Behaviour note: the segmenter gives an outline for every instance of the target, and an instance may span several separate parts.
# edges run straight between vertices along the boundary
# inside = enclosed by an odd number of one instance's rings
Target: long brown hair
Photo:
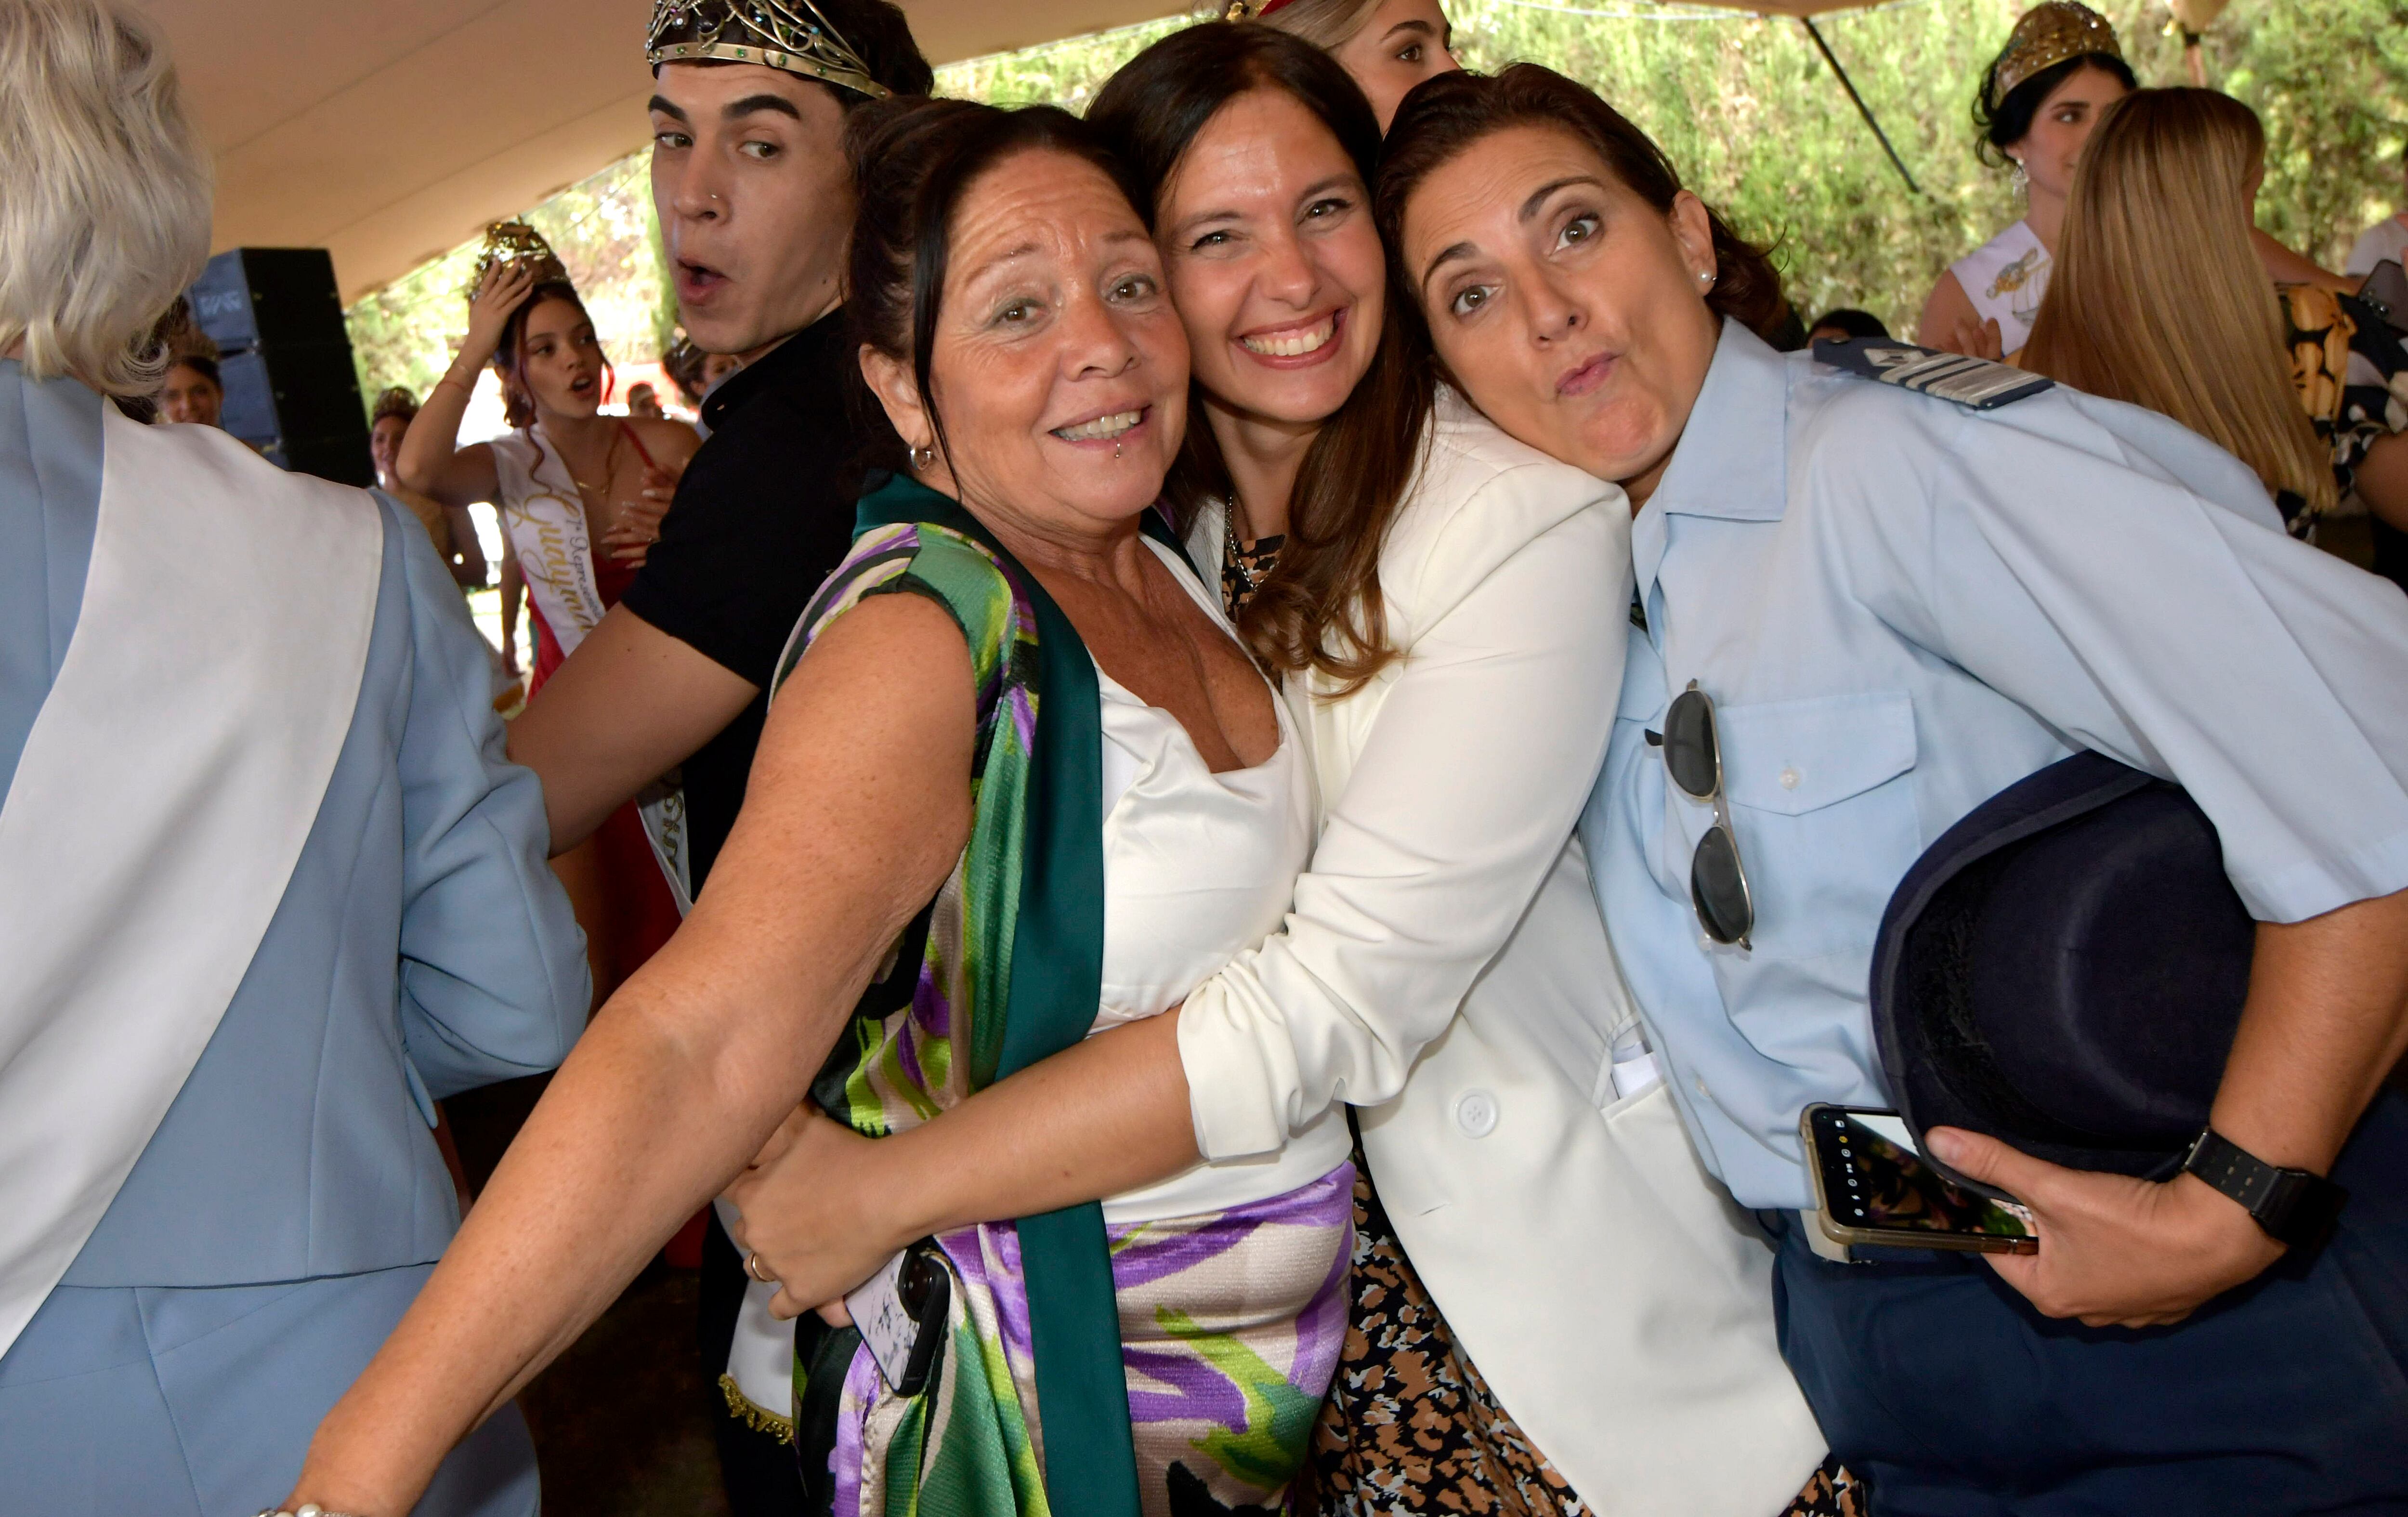
[[[1361,686],[1398,655],[1389,643],[1377,563],[1385,538],[1420,464],[1435,394],[1435,367],[1412,336],[1392,279],[1373,362],[1343,404],[1323,422],[1302,458],[1289,502],[1289,527],[1273,571],[1237,618],[1238,632],[1262,660],[1283,671],[1321,670],[1343,694]],[[1214,21],[1172,34],[1139,54],[1106,82],[1087,119],[1130,170],[1140,192],[1138,208],[1152,227],[1160,193],[1196,136],[1230,101],[1257,89],[1280,90],[1322,122],[1353,162],[1369,193],[1379,165],[1380,132],[1372,109],[1345,70],[1317,47],[1271,27]],[[1211,501],[1235,498],[1233,479],[1203,410],[1198,389],[1182,449],[1166,485],[1167,496],[1182,526]]]
[[[2141,90],[2110,106],[2087,144],[2074,179],[2050,283],[2020,363],[2079,390],[2156,409],[2219,445],[2251,467],[2272,494],[2292,493],[2315,508],[2329,508],[2337,493],[2328,451],[2318,440],[2293,384],[2277,296],[2251,245],[2250,182],[2262,164],[2263,130],[2250,107],[2214,91],[2176,88]]]
[[[1593,150],[1620,182],[1653,208],[1668,216],[1683,185],[1668,156],[1652,138],[1586,87],[1538,64],[1519,62],[1492,76],[1453,71],[1423,81],[1405,98],[1392,122],[1374,199],[1378,222],[1391,259],[1391,288],[1411,290],[1410,273],[1400,266],[1403,215],[1412,192],[1426,177],[1492,134],[1512,127],[1541,127],[1566,134]],[[1707,213],[1716,264],[1716,279],[1704,299],[1714,314],[1736,321],[1778,348],[1784,325],[1795,323],[1777,272],[1765,249],[1741,236],[1709,206]],[[1420,322],[1418,303],[1396,302]]]

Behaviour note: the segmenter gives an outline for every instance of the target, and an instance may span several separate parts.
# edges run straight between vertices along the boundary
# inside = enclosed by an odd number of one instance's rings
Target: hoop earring
[[[909,449],[909,458],[911,468],[916,472],[925,472],[932,465],[935,457],[933,448],[914,445]]]

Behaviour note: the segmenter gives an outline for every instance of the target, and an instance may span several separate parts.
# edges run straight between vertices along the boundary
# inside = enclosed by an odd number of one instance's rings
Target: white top
[[[1574,825],[1608,745],[1628,633],[1631,512],[1622,491],[1513,441],[1452,392],[1440,392],[1420,467],[1380,554],[1387,626],[1406,655],[1363,689],[1331,701],[1324,679],[1288,680],[1285,696],[1310,751],[1326,809],[1321,839],[1284,929],[1189,995],[1179,1030],[1199,1147],[1221,1159],[1291,1146],[1339,1098],[1358,1104],[1363,1151],[1391,1223],[1453,1332],[1508,1410],[1574,1487],[1621,1513],[1744,1514],[1778,1511],[1821,1459],[1825,1445],[1774,1342],[1769,1254],[1760,1234],[1701,1170],[1662,1082],[1618,1096],[1612,1048],[1634,1025]],[[1202,562],[1218,563],[1225,523],[1208,519],[1199,534]]]
[[[2384,220],[2363,233],[2354,245],[2345,266],[2345,274],[2361,277],[2371,273],[2377,264],[2386,261],[2408,261],[2408,211]]]
[[[2049,254],[2027,222],[2018,220],[1979,249],[1950,265],[1978,317],[1999,322],[2004,353],[2013,356],[2028,343],[2049,281],[2052,264]]]
[[[1609,1048],[1631,1021],[1572,828],[1605,751],[1621,669],[1628,512],[1620,491],[1514,443],[1448,391],[1431,432],[1431,454],[1392,528],[1380,565],[1389,635],[1406,654],[1353,695],[1330,702],[1325,677],[1288,681],[1291,708],[1309,735],[1326,810],[1322,838],[1285,932],[1240,956],[1188,1001],[1181,1032],[1200,1146],[1216,1158],[1273,1152],[1335,1100],[1372,1106],[1396,1096],[1418,1056],[1470,997],[1513,1008],[1513,1020],[1596,1106],[1612,1099]],[[1509,454],[1499,469],[1482,453]]]
[[[1105,908],[1101,999],[1094,1031],[1161,1014],[1238,953],[1278,930],[1313,846],[1312,775],[1289,713],[1273,694],[1281,739],[1272,757],[1256,766],[1214,774],[1176,716],[1144,702],[1099,668]],[[1268,1198],[1305,1185],[1346,1160],[1351,1142],[1343,1118],[1326,1109],[1283,1152],[1268,1158],[1209,1165],[1103,1203],[1108,1222],[1122,1223],[1193,1214]],[[1164,546],[1147,539],[1183,587],[1224,630],[1230,628],[1214,594]]]

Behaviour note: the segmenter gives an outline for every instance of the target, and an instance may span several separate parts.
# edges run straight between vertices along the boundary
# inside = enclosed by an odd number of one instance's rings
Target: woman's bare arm
[[[1181,1173],[1199,1162],[1173,1011],[1099,1034],[998,1082],[917,1129],[872,1141],[809,1108],[793,1115],[727,1196],[743,1214],[734,1236],[785,1287],[771,1303],[785,1317],[834,1301],[871,1275],[894,1252],[926,1235],[996,1218],[1026,1216],[1124,1193]]]
[[[289,1507],[306,1499],[364,1517],[402,1517],[456,1441],[510,1397],[594,1320],[687,1215],[727,1183],[797,1103],[884,953],[953,868],[967,839],[975,693],[962,635],[938,606],[896,594],[867,602],[827,631],[805,660],[769,717],[744,809],[695,912],[672,940],[610,1000],[561,1070],[427,1286],[366,1372],[322,1424]]]

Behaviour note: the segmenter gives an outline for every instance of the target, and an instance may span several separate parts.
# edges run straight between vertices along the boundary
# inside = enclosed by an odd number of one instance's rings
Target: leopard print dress
[[[1294,1484],[1291,1510],[1298,1517],[1395,1517],[1431,1512],[1489,1517],[1590,1517],[1590,1509],[1516,1424],[1459,1346],[1416,1273],[1381,1205],[1358,1141],[1353,1153],[1354,1237],[1347,1332],[1337,1374],[1312,1431],[1309,1465]],[[1234,530],[1226,536],[1221,573],[1225,607],[1234,622],[1276,567],[1281,537],[1240,541]],[[1828,1459],[1780,1517],[1869,1517],[1866,1488],[1834,1459]]]

